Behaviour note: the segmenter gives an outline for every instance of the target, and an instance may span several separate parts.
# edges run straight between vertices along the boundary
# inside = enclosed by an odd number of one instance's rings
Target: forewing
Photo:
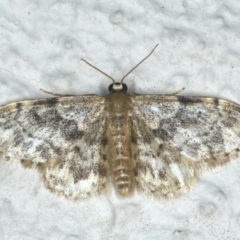
[[[105,125],[104,98],[96,96],[78,96],[74,97],[66,97],[37,100],[24,101],[7,105],[0,108],[0,158],[9,161],[21,162],[24,167],[36,167],[44,181],[45,185],[52,191],[66,196],[72,198],[83,198],[89,195],[99,193],[105,189],[106,181],[106,171],[107,167],[100,155],[101,149],[101,140],[105,130]]]
[[[240,108],[237,104],[224,100],[212,98],[187,97],[169,96],[140,95],[132,97],[133,106],[132,119],[137,142],[137,152],[135,147],[135,154],[136,168],[135,173],[137,186],[139,190],[150,192],[157,196],[172,197],[189,188],[195,183],[200,172],[206,169],[221,165],[238,157],[240,146]]]

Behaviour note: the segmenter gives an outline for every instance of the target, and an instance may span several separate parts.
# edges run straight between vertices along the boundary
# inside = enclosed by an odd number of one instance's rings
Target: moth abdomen
[[[110,150],[112,157],[111,162],[114,181],[118,192],[122,196],[128,196],[132,188],[132,175],[133,171],[132,166],[131,151],[129,122],[129,118],[126,111],[124,110],[117,113],[117,115],[113,113],[109,120],[109,130],[110,136],[112,143],[112,147],[111,145]]]

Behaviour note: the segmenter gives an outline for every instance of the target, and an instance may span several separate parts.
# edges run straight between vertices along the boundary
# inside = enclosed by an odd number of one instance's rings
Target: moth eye
[[[126,84],[124,82],[123,84],[123,91],[126,92],[127,92],[127,88],[128,89]]]
[[[113,84],[110,84],[108,89],[110,93],[111,92],[113,91]]]

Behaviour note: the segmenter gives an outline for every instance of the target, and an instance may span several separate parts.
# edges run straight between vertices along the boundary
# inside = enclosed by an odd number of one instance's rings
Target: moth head
[[[126,92],[127,90],[127,85],[123,83],[124,79],[134,70],[143,62],[150,56],[158,45],[158,43],[149,54],[143,59],[134,67],[128,72],[123,76],[120,82],[116,82],[113,78],[98,68],[94,66],[85,60],[84,59],[80,59],[95,69],[100,72],[104,75],[111,79],[113,83],[109,86],[109,92]]]
[[[110,84],[108,89],[110,93],[111,92],[119,92],[117,91],[127,92],[127,85],[125,83],[118,82]]]

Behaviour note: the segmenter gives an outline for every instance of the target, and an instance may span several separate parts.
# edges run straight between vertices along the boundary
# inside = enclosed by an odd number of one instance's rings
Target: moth
[[[18,162],[27,168],[36,168],[46,187],[55,193],[74,199],[81,199],[104,193],[108,190],[110,183],[114,185],[119,196],[127,196],[135,190],[160,198],[170,198],[175,197],[194,186],[200,174],[205,170],[220,166],[238,157],[240,149],[240,106],[235,103],[221,99],[205,97],[187,97],[174,95],[141,95],[134,93],[127,93],[127,87],[124,80],[131,72],[150,56],[157,46],[153,50],[118,82],[108,75],[85,60],[85,62],[111,79],[112,83],[109,87],[109,95],[104,97],[95,95],[75,96],[60,96],[46,99],[22,101],[9,104],[0,108],[0,159],[11,162]]]

